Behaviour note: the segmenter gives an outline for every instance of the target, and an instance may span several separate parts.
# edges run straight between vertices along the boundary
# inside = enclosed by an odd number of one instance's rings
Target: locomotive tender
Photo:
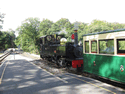
[[[40,57],[54,62],[58,65],[63,67],[67,67],[80,68],[83,66],[83,58],[82,54],[83,56],[82,46],[80,46],[78,45],[78,41],[77,30],[73,30],[75,31],[74,35],[75,39],[74,38],[74,43],[72,42],[67,42],[66,37],[65,39],[63,35],[56,35],[58,34],[51,35],[47,35],[40,37]]]

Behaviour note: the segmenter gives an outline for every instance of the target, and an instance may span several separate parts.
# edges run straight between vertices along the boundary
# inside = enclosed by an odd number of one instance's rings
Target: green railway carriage
[[[83,71],[86,72],[93,74],[116,81],[120,82],[125,83],[125,69],[124,71],[125,65],[125,29],[121,29],[117,30],[114,30],[99,32],[98,33],[94,33],[83,35],[83,57],[84,67]]]

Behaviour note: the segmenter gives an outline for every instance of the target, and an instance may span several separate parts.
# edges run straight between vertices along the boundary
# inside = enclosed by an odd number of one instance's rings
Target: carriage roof
[[[111,33],[116,32],[125,31],[125,27],[124,29],[118,29],[114,30],[104,31],[93,33],[91,33],[83,35],[83,36],[87,36],[100,34]]]

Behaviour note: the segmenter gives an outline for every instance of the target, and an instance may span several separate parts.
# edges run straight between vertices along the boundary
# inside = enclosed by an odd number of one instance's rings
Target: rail
[[[8,50],[7,49],[1,57],[0,55],[0,62],[5,59],[11,52],[13,50],[9,49]],[[0,63],[0,64],[1,64],[2,63]]]

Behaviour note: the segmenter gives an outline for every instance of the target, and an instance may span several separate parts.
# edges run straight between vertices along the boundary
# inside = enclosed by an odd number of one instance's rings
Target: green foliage
[[[118,42],[119,48],[119,50],[125,50],[125,41],[120,41]]]
[[[53,34],[60,31],[61,30],[58,26],[57,23],[53,23],[55,24],[52,24],[51,28],[49,28],[49,30],[47,32],[48,35]]]
[[[39,26],[40,22],[38,18],[30,18],[26,19],[24,22],[23,20],[23,24],[19,27],[16,29],[19,31],[19,35],[16,40],[15,43],[17,46],[20,45],[21,45],[21,46],[24,51],[34,53],[32,52],[37,53],[39,53],[37,49],[39,48],[39,34],[40,34],[39,30]]]
[[[5,32],[0,31],[0,50],[5,50],[3,49],[11,48],[15,46],[14,42],[15,38],[14,32],[10,31],[5,31],[7,32],[3,31]]]
[[[43,21],[40,23],[40,26],[39,26],[39,32],[41,37],[42,35],[49,35],[51,33],[51,30],[49,30],[52,26],[53,25],[53,22],[47,19],[43,19]],[[48,30],[49,30],[49,31]]]
[[[19,31],[19,35],[15,41],[16,46],[21,45],[23,50],[28,52],[35,53],[40,53],[38,52],[40,47],[39,44],[39,37],[45,35],[49,35],[54,34],[61,31],[66,31],[67,33],[68,34],[63,34],[63,36],[67,38],[67,42],[70,42],[71,40],[71,36],[74,32],[74,23],[71,23],[68,19],[64,18],[59,19],[58,21],[54,23],[55,22],[53,22],[48,19],[42,19],[44,20],[40,22],[38,18],[29,18],[24,21],[23,22],[21,26],[17,28],[17,31]],[[82,41],[83,43],[82,39],[82,35],[90,33],[93,33],[98,32],[111,30],[125,28],[125,24],[115,23],[109,23],[105,21],[98,20],[94,20],[90,23],[92,24],[82,23],[84,22],[78,22],[78,41]],[[104,48],[105,50],[106,46],[104,42],[101,42],[101,45],[100,45],[103,50]],[[89,50],[88,47],[86,48],[87,52]],[[96,48],[93,48],[94,52]]]
[[[5,15],[3,12],[2,15],[0,11],[0,22],[1,23],[3,24],[4,20],[3,19]],[[0,30],[4,28],[1,27],[4,27],[0,24],[0,29]]]
[[[105,21],[95,20],[93,20],[89,26],[89,31],[87,32],[91,33],[103,31],[112,30],[108,25],[109,24]]]
[[[92,47],[91,45],[92,49],[91,47],[91,52],[97,52],[97,41],[94,41],[91,43]]]

